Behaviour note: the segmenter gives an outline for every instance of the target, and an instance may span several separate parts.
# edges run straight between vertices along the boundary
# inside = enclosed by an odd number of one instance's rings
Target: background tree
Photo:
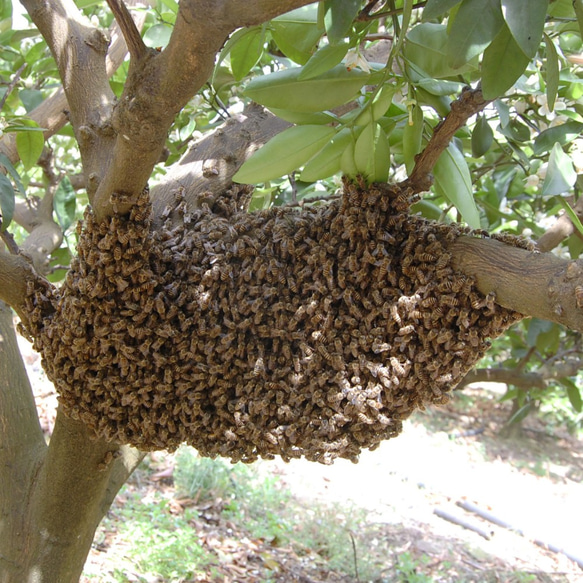
[[[542,399],[547,385],[562,386],[574,409],[581,411],[581,397],[575,380],[580,359],[580,332],[583,328],[581,266],[576,260],[581,250],[579,186],[581,115],[580,93],[581,3],[564,0],[431,0],[417,4],[407,1],[287,0],[163,1],[150,8],[116,2],[79,6],[67,1],[42,2],[23,2],[34,27],[14,30],[11,2],[3,2],[0,29],[3,86],[0,200],[5,251],[0,256],[0,298],[16,311],[42,348],[42,318],[50,316],[53,289],[43,280],[62,281],[80,240],[82,261],[100,261],[109,252],[72,227],[87,202],[93,209],[87,223],[131,233],[131,223],[145,222],[143,188],[151,181],[152,236],[171,242],[173,228],[188,223],[185,205],[201,213],[223,209],[223,227],[243,206],[255,211],[281,205],[308,209],[335,199],[341,174],[364,183],[400,183],[393,195],[408,198],[424,193],[411,211],[444,224],[463,219],[479,236],[458,236],[447,249],[454,267],[474,279],[486,302],[495,304],[533,318],[511,330],[496,354],[505,368],[490,373],[515,386],[516,413],[521,416]],[[41,433],[30,388],[15,343],[11,311],[3,305],[0,324],[1,506],[0,570],[3,581],[77,581],[95,530],[118,490],[145,454],[131,447],[96,437],[86,423],[60,412],[49,445]],[[46,360],[61,391],[73,385],[86,395],[88,378],[79,367],[65,371],[56,360]],[[534,237],[541,253],[535,254],[487,237],[483,230]],[[267,237],[260,222],[244,245],[257,247]],[[247,188],[231,188],[233,176],[237,182],[259,184],[249,202]],[[79,322],[79,309],[60,339],[65,344]],[[79,349],[90,370],[100,357]],[[264,375],[262,356],[252,363],[252,375]],[[96,285],[80,284],[100,304]],[[323,363],[333,359],[324,346],[319,355]],[[131,260],[129,255],[114,258],[120,265]],[[248,103],[250,99],[268,108],[271,113]],[[268,142],[242,166],[250,153]],[[141,299],[150,293],[146,280]],[[374,377],[390,374],[375,368]]]

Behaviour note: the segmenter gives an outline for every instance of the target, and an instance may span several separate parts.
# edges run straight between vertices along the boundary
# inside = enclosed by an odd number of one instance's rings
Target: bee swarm
[[[77,253],[62,289],[31,287],[28,298],[32,323],[28,330],[59,393],[63,412],[89,426],[97,436],[136,446],[142,450],[173,449],[184,441],[210,457],[218,455],[247,462],[280,454],[285,460],[302,456],[325,464],[340,456],[355,461],[363,448],[372,449],[401,431],[401,421],[418,408],[447,402],[447,394],[490,346],[486,339],[500,334],[521,316],[502,308],[476,290],[471,279],[453,272],[446,246],[467,231],[457,226],[438,224],[409,214],[409,198],[396,187],[384,185],[366,189],[347,183],[342,200],[314,209],[275,209],[258,213],[235,212],[237,197],[249,194],[235,189],[222,201],[190,211],[183,200],[166,213],[166,227],[151,229],[150,202],[146,191],[129,217],[116,216],[98,225],[88,210]],[[173,227],[169,215],[181,218]]]

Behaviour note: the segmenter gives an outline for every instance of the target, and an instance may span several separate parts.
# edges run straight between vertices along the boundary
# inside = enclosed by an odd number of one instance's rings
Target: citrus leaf
[[[551,151],[546,174],[542,189],[542,195],[558,195],[570,190],[575,183],[577,175],[573,167],[572,161],[569,155],[564,152],[560,144],[556,143]]]
[[[361,5],[361,0],[346,0],[336,1],[326,0],[325,4],[326,10],[324,20],[327,35],[331,44],[337,44],[344,40],[351,28],[354,19],[358,13]]]
[[[372,101],[366,104],[363,111],[354,118],[354,125],[366,125],[381,118],[387,111],[391,105],[395,90],[395,86],[386,84],[372,98]]]
[[[434,168],[435,188],[438,194],[448,200],[457,208],[468,225],[474,228],[480,228],[480,216],[473,195],[471,178],[467,164],[463,154],[454,144],[450,144],[446,150],[442,153]]]
[[[313,51],[324,32],[318,25],[317,20],[317,6],[307,6],[292,11],[276,18],[271,21],[271,33],[273,39],[283,53],[295,62],[302,65],[306,63],[311,56]]]
[[[493,142],[494,134],[488,122],[484,116],[479,116],[472,132],[471,142],[472,156],[477,158],[483,156],[490,148]]]
[[[414,104],[409,118],[406,122],[403,134],[403,155],[406,167],[407,173],[411,172],[415,162],[415,158],[421,149],[423,130],[423,114],[421,106]]]
[[[583,225],[580,220],[578,216],[574,210],[570,205],[567,200],[559,196],[559,202],[575,227],[580,234],[583,235]]]
[[[240,183],[259,183],[290,174],[311,159],[330,139],[336,132],[335,128],[319,125],[305,125],[289,128],[274,137],[258,150],[245,162],[232,179]]]
[[[36,163],[42,152],[44,145],[44,136],[42,132],[36,131],[28,131],[28,128],[27,128],[16,133],[16,145],[19,156],[25,169],[28,170]],[[34,130],[38,128],[30,128]]]
[[[510,89],[522,74],[530,61],[517,44],[507,26],[504,25],[496,37],[484,53],[482,64],[482,90],[484,98],[488,100],[494,99],[500,96]],[[505,63],[502,68],[500,63]]]
[[[423,10],[422,20],[426,21],[434,19],[444,14],[454,6],[460,3],[461,0],[428,0]]]
[[[354,149],[354,160],[358,174],[364,176],[369,183],[376,182],[386,182],[388,178],[388,174],[390,163],[390,152],[389,143],[385,133],[377,123],[372,123],[367,126],[365,126],[357,140]]]
[[[19,174],[10,161],[8,157],[4,154],[0,152],[0,163],[12,177],[20,193],[24,196],[26,196],[26,192],[25,190]]]
[[[1,229],[5,230],[9,225],[12,220],[15,206],[15,202],[14,189],[11,182],[4,174],[0,173],[0,199],[1,225]]]
[[[486,49],[494,39],[504,24],[504,20],[499,0],[463,0],[453,22],[450,26],[448,48],[449,65],[454,68],[458,68]]]
[[[350,129],[344,128],[333,137],[331,141],[306,164],[300,176],[300,181],[311,182],[326,178],[335,174],[340,171],[342,154],[349,144],[354,144],[354,136]]]
[[[309,79],[322,74],[339,64],[346,54],[350,46],[347,42],[343,42],[336,45],[327,45],[321,48],[315,53],[314,53],[303,67],[298,77],[299,80]]]
[[[230,50],[231,69],[236,80],[239,81],[244,78],[260,59],[263,51],[264,34],[261,27],[254,27],[246,32]]]
[[[415,26],[407,33],[403,51],[405,59],[423,73],[422,77],[436,79],[449,77],[477,69],[477,62],[471,62],[471,57],[455,65],[448,62],[448,45],[449,39],[446,26],[441,24],[427,23],[422,23]]]
[[[165,48],[168,44],[173,28],[166,24],[155,24],[144,33],[143,38],[144,43],[147,47],[154,48]]]
[[[571,120],[562,124],[545,130],[538,135],[535,139],[533,149],[534,155],[539,155],[548,151],[558,142],[562,147],[576,139],[583,131],[583,123]]]
[[[548,0],[501,0],[502,11],[504,19],[513,37],[520,48],[529,59],[532,59],[535,55],[541,42],[548,4]]]
[[[545,34],[544,37],[546,49],[546,75],[545,77],[546,85],[547,105],[549,110],[553,111],[558,91],[559,83],[560,69],[557,51],[553,41],[549,36]]]
[[[358,174],[358,170],[355,163],[355,147],[356,143],[352,140],[347,146],[343,152],[341,156],[341,169],[343,174],[350,177],[356,177]]]
[[[350,71],[340,64],[321,76],[299,81],[302,68],[287,69],[253,79],[247,86],[244,92],[246,96],[267,107],[306,113],[328,110],[343,104],[357,95],[358,91],[371,79],[369,74],[357,69]]]
[[[275,108],[269,108],[271,112],[282,119],[291,123],[300,125],[317,124],[315,125],[324,124],[329,124],[337,121],[337,118],[330,114],[325,112],[305,113]]]

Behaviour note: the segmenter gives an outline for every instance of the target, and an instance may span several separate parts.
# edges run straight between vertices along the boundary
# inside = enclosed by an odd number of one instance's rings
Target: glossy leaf
[[[366,104],[362,112],[355,117],[353,122],[354,124],[363,126],[379,119],[385,114],[391,105],[395,90],[395,86],[386,84],[372,97],[372,101]]]
[[[390,165],[390,151],[388,139],[380,126],[373,122],[372,124],[365,126],[357,140],[354,149],[354,161],[358,174],[364,176],[369,183],[376,182],[386,182],[388,178],[388,174]]]
[[[24,196],[26,196],[26,192],[25,190],[19,174],[5,154],[0,153],[0,165],[2,165],[11,176],[17,186],[19,192]]]
[[[264,35],[262,27],[255,27],[247,31],[232,48],[230,52],[231,69],[235,80],[239,81],[244,78],[257,63],[261,57],[263,50]]]
[[[470,227],[475,228],[480,228],[480,216],[473,195],[471,178],[467,164],[463,154],[454,144],[450,144],[440,157],[434,168],[434,175],[436,192],[452,203],[458,210]]]
[[[33,110],[38,106],[44,101],[44,97],[42,91],[34,89],[21,89],[18,94],[21,101],[25,108],[27,113]]]
[[[553,110],[558,92],[559,84],[560,70],[558,54],[553,41],[549,36],[545,34],[544,37],[546,49],[546,77],[545,75],[546,87],[547,104],[549,111]]]
[[[448,38],[447,29],[445,25],[430,23],[422,23],[415,26],[407,33],[403,51],[405,59],[414,65],[419,70],[423,72],[425,77],[434,78],[445,78],[477,69],[477,62],[472,63],[470,58],[454,65],[448,61]]]
[[[302,166],[316,154],[330,139],[336,132],[335,128],[319,125],[305,125],[290,128],[277,135],[258,150],[246,161],[234,176],[233,180],[240,183],[248,183],[252,184],[263,182],[289,174]]]
[[[348,35],[353,23],[354,19],[358,13],[361,6],[361,0],[326,0],[324,4],[326,10],[324,20],[327,35],[331,44],[337,44],[344,40]]]
[[[351,177],[356,177],[359,172],[355,162],[355,148],[356,144],[354,141],[350,141],[346,148],[344,150],[341,156],[341,170],[344,175]]]
[[[64,232],[72,223],[75,219],[76,203],[76,195],[73,187],[68,177],[65,176],[60,182],[55,192],[53,207],[57,216],[60,226]]]
[[[244,93],[248,97],[267,107],[306,113],[328,110],[343,104],[355,97],[359,90],[371,79],[369,74],[357,69],[348,72],[344,66],[339,65],[326,73],[317,77],[305,80],[299,80],[301,68],[287,69],[253,79],[248,85]]]
[[[560,125],[547,129],[542,132],[535,138],[533,150],[535,155],[539,155],[551,150],[557,141],[562,147],[576,139],[583,131],[583,123],[571,120]]]
[[[44,138],[43,134],[39,129],[36,123],[31,121],[31,126],[22,126],[23,129],[17,132],[16,137],[16,145],[19,156],[23,165],[26,170],[30,169],[38,160],[42,152],[44,145]]]
[[[532,59],[535,55],[542,39],[543,31],[549,0],[501,0],[502,10],[505,22],[518,46],[529,59]]]
[[[456,5],[460,3],[461,0],[428,0],[424,8],[422,17],[423,21],[432,20],[445,14],[449,10]]]
[[[407,172],[408,174],[412,171],[415,161],[415,157],[420,153],[421,149],[424,123],[423,118],[423,113],[422,108],[418,105],[414,104],[412,108],[409,116],[405,123],[403,135],[403,155]]]
[[[341,158],[348,145],[352,143],[352,150],[354,147],[354,139],[353,132],[348,128],[344,128],[333,137],[331,141],[306,164],[300,176],[300,180],[307,182],[312,182],[332,176],[341,170]]]
[[[273,113],[282,119],[291,123],[300,125],[317,124],[315,125],[333,123],[337,121],[336,117],[326,112],[304,113],[275,108],[269,108]]]
[[[550,155],[545,178],[542,189],[542,195],[558,195],[569,191],[575,183],[577,176],[571,158],[563,150],[560,144],[556,143],[553,148]]]
[[[483,156],[488,151],[492,145],[494,137],[493,132],[485,116],[481,115],[477,118],[476,123],[472,132],[471,142],[472,156],[476,158]]]
[[[494,99],[502,95],[513,86],[522,74],[530,61],[516,43],[507,26],[504,25],[492,43],[484,53],[482,64],[482,91],[485,99]],[[504,62],[503,68],[499,65]]]
[[[4,230],[8,227],[12,220],[15,206],[15,196],[14,189],[11,182],[4,174],[0,173],[0,209],[2,222],[1,229]]]
[[[463,0],[453,22],[450,26],[448,48],[449,65],[453,68],[458,68],[485,50],[498,34],[504,23],[502,12],[499,0]]]
[[[317,19],[317,7],[313,5],[297,9],[276,18],[271,21],[271,33],[273,39],[284,54],[295,62],[302,65],[308,61],[324,31],[318,26]]]
[[[339,64],[345,56],[350,45],[344,42],[336,45],[326,45],[313,54],[304,66],[298,77],[299,80],[309,79],[322,74]]]

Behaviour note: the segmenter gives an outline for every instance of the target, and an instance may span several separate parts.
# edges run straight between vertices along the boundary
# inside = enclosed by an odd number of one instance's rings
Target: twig
[[[141,59],[146,53],[148,49],[144,43],[133,19],[129,11],[122,0],[107,0],[107,3],[113,13],[116,20],[121,30],[129,51],[131,58],[137,61]]]
[[[19,248],[14,239],[13,235],[9,232],[5,230],[1,230],[2,228],[2,221],[0,217],[0,238],[4,243],[11,254],[15,255],[19,255]]]
[[[370,12],[371,10],[377,2],[373,1],[362,10],[357,17],[355,21],[365,21],[383,18],[397,15],[403,12],[403,8],[393,8],[389,10],[383,11],[379,11],[371,14]],[[421,8],[425,6],[427,2],[425,0],[413,5],[412,9],[416,9]]]
[[[22,73],[28,64],[25,62],[16,72],[13,78],[9,84],[5,93],[0,101],[0,110],[2,110],[9,96],[18,82]]]
[[[480,89],[473,90],[467,87],[462,92],[459,98],[451,104],[451,110],[448,114],[435,128],[428,144],[417,158],[410,176],[401,186],[410,188],[415,194],[429,189],[433,181],[431,173],[437,161],[442,153],[448,146],[455,133],[465,124],[470,117],[483,109],[490,101],[484,100]]]
[[[355,571],[355,576],[357,583],[360,583],[358,568],[357,552],[355,540],[352,532],[349,530],[348,532],[351,539],[352,546],[353,552],[354,567]]]

